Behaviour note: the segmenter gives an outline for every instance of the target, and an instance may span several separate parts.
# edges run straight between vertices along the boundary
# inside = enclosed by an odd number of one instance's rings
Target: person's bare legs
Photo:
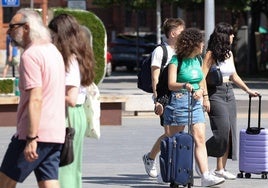
[[[145,169],[146,172],[149,176],[154,178],[158,176],[156,165],[156,157],[159,152],[160,152],[160,147],[161,141],[165,136],[166,138],[166,134],[164,133],[164,134],[159,137],[153,146],[151,150],[148,154],[143,155],[143,161]],[[168,129],[165,125],[165,131],[166,132],[167,128]]]
[[[185,127],[186,126],[165,126],[165,135],[169,136],[170,137],[179,132],[183,131]]]
[[[3,72],[2,77],[5,78],[9,69],[9,65],[5,65]]]
[[[149,158],[153,160],[155,160],[155,159],[157,155],[160,151],[160,148],[161,140],[165,137],[167,136],[164,134],[160,136],[155,143],[152,148],[149,154],[148,155]]]
[[[226,165],[229,152],[229,146],[227,150],[225,153],[222,157],[217,158],[217,166],[216,170],[218,171],[224,169],[225,169],[225,167]]]
[[[165,133],[160,136],[155,143],[152,148],[149,154],[148,155],[149,158],[153,160],[155,160],[155,159],[157,155],[160,151],[160,148],[161,140],[167,136],[166,133],[166,132],[170,132],[168,131],[169,127],[170,126],[164,126],[165,132]]]
[[[194,137],[195,145],[195,157],[197,164],[199,167],[201,174],[205,173],[203,172],[208,172],[208,162],[207,151],[205,143],[205,124],[201,123],[200,124],[196,124],[193,126],[192,127],[192,133]]]
[[[206,146],[205,141],[206,137],[205,136],[205,124],[203,123],[198,123],[192,126],[192,133],[194,138],[195,146],[195,156],[196,162],[199,167],[201,174],[201,186],[206,187],[207,187],[223,183],[224,182],[224,178],[220,178],[213,175],[209,173],[208,163],[208,159]]]
[[[42,181],[38,182],[38,184],[39,188],[60,188],[60,186],[58,180],[45,180],[47,181]]]
[[[217,158],[217,166],[215,172],[214,172],[217,176],[222,177],[226,179],[232,180],[236,179],[236,176],[233,174],[227,171],[226,170],[226,165],[229,153],[229,150],[230,144],[228,144],[227,147],[225,154],[221,157]]]
[[[15,188],[17,183],[16,181],[10,178],[4,174],[5,173],[0,172],[0,187],[3,188]]]
[[[232,139],[232,135],[230,130],[229,138],[226,149],[226,151],[222,157],[217,158],[217,163],[216,170],[218,171],[224,169],[225,169],[227,161],[229,154],[230,146],[231,142],[230,142]]]

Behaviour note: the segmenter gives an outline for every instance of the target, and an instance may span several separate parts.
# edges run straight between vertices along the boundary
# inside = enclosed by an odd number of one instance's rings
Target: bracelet
[[[26,140],[28,141],[32,141],[38,138],[38,136],[32,137],[26,136]]]
[[[203,98],[205,96],[208,96],[208,94],[203,94]]]

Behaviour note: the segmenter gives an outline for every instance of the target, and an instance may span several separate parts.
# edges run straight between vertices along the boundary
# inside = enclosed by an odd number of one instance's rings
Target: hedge
[[[80,24],[86,26],[91,32],[93,40],[92,42],[93,46],[94,55],[96,60],[95,71],[96,76],[94,81],[97,85],[101,82],[105,75],[105,62],[106,50],[105,52],[106,46],[106,42],[107,38],[106,35],[106,31],[103,22],[93,13],[89,11],[80,10],[64,8],[54,8],[53,11],[54,16],[64,13],[74,16]]]

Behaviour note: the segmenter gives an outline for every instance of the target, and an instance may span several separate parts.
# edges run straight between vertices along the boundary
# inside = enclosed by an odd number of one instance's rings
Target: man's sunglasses
[[[17,25],[19,27],[25,25],[27,23],[15,23],[13,24],[9,24],[9,29],[11,30],[14,29]]]

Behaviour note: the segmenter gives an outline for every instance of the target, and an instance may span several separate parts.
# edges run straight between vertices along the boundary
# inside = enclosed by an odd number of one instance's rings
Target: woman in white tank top
[[[211,129],[213,133],[213,136],[207,140],[206,144],[207,148],[208,156],[215,157],[217,158],[216,168],[214,172],[217,176],[227,179],[234,179],[237,177],[226,170],[227,159],[237,160],[237,145],[236,104],[232,83],[233,83],[250,95],[254,96],[258,96],[258,92],[250,90],[236,72],[233,55],[231,51],[231,47],[234,37],[232,25],[225,23],[218,23],[215,28],[209,39],[207,52],[204,59],[203,69],[204,77],[205,78],[212,64],[214,64],[217,60],[223,77],[223,85],[211,87],[206,85],[205,79],[203,80],[204,88],[203,105],[209,116]]]

